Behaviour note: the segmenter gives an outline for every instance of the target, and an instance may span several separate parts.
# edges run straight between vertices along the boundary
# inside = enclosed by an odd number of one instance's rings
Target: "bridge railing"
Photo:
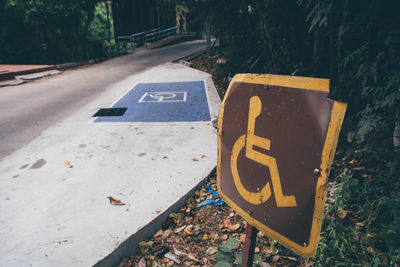
[[[141,32],[130,35],[124,36],[118,36],[117,38],[118,42],[123,43],[126,48],[126,43],[130,43],[133,47],[134,48],[145,44],[146,43],[151,43],[168,37],[169,36],[174,35],[176,32],[176,26],[175,26],[163,29],[159,28],[155,28],[148,31]]]
[[[154,42],[168,37],[172,35],[175,35],[177,26],[173,26],[168,28],[152,32],[145,35],[145,42],[148,43]]]

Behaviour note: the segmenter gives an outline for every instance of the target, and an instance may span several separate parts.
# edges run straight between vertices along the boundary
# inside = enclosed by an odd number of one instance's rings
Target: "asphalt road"
[[[152,50],[142,50],[97,64],[66,71],[59,75],[46,78],[18,86],[0,87],[0,161],[38,136],[44,130],[70,115],[75,110],[98,97],[107,87],[131,75],[140,73],[150,68],[205,49],[205,43],[201,41],[192,41]]]

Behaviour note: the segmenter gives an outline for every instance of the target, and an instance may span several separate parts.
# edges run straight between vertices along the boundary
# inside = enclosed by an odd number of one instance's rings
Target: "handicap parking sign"
[[[127,108],[126,112],[121,116],[115,116],[99,117],[93,122],[179,122],[202,121],[210,121],[210,115],[204,81],[192,81],[190,82],[147,83],[138,83],[118,101],[113,106],[113,108]]]

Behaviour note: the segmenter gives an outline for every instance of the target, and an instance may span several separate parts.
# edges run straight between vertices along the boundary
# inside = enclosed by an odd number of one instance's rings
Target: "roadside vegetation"
[[[316,266],[375,266],[400,264],[400,170],[400,156],[398,144],[400,119],[400,49],[400,17],[393,12],[400,5],[395,1],[315,1],[311,0],[283,1],[266,0],[262,1],[218,1],[216,11],[211,16],[215,34],[221,45],[193,64],[197,67],[211,72],[222,97],[231,78],[236,73],[266,73],[327,78],[331,80],[331,98],[349,103],[332,172],[330,178],[328,199],[319,247],[316,256],[312,260]],[[235,20],[225,20],[231,17]]]
[[[78,0],[67,1],[61,0],[1,0],[0,5],[0,64],[52,64],[76,61],[109,56],[117,52],[115,42],[113,38],[113,31],[111,7],[109,1],[95,0],[82,1]]]

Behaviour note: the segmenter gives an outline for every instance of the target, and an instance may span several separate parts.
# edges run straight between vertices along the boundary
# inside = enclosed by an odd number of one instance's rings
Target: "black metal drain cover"
[[[93,117],[97,117],[114,116],[123,116],[127,109],[128,108],[101,108],[93,115]]]

